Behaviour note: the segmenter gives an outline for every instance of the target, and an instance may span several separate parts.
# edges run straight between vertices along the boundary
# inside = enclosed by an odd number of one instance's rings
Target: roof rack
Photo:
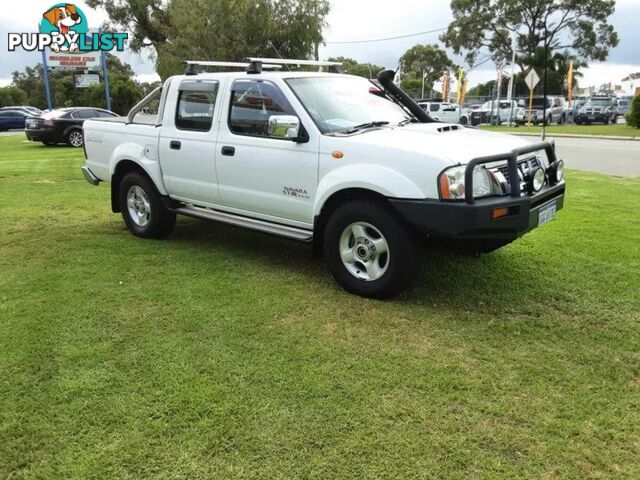
[[[330,72],[337,73],[341,73],[341,67],[343,63],[326,61],[269,58],[249,57],[246,62],[199,61],[186,61],[182,62],[187,66],[185,75],[196,75],[201,72],[202,67],[221,67],[246,69],[247,73],[254,74],[258,74],[265,70],[281,70],[283,65],[308,66],[317,66],[321,71],[323,67],[328,67]]]
[[[258,72],[252,72],[253,64],[245,62],[233,62],[211,61],[184,61],[181,62],[187,66],[185,74],[188,75],[196,75],[201,72],[201,67],[215,67],[238,68],[245,69],[251,73],[260,73]],[[278,70],[282,68],[282,65],[262,64],[260,69],[267,69]]]
[[[340,68],[343,64],[339,62],[323,61],[312,60],[292,59],[262,58],[256,57],[248,57],[247,59],[252,65],[256,65],[262,64],[264,66],[268,64],[283,65],[310,66],[316,66],[322,69],[322,67],[329,67],[329,71],[336,73],[340,73]]]

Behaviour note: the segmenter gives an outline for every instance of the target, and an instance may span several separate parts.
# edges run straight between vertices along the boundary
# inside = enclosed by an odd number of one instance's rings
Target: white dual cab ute
[[[87,120],[84,124],[86,165],[81,168],[89,183],[111,182],[111,210],[121,213],[128,228],[136,237],[161,238],[170,235],[178,214],[221,222],[312,243],[316,253],[323,255],[333,276],[348,292],[381,299],[397,293],[413,283],[419,268],[419,250],[428,238],[458,245],[467,253],[489,252],[502,247],[527,232],[555,218],[564,201],[563,161],[557,160],[552,143],[532,144],[520,138],[436,121],[393,83],[394,71],[387,70],[377,75],[382,88],[365,79],[336,72],[280,71],[282,65],[311,65],[336,69],[337,64],[297,60],[251,59],[245,64],[218,62],[188,62],[187,74],[169,78],[124,118]],[[238,72],[200,73],[203,67],[243,67]],[[157,115],[145,114],[159,101]]]

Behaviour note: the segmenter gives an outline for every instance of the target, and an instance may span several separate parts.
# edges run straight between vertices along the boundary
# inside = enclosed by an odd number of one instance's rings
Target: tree
[[[538,47],[551,51],[570,49],[586,60],[606,61],[610,49],[618,45],[619,39],[612,25],[608,24],[608,18],[615,10],[615,0],[452,0],[451,6],[454,19],[440,39],[457,54],[466,51],[466,61],[473,66],[482,48],[487,48],[496,63],[511,60],[511,34],[516,34],[518,63],[523,71],[527,68],[521,57],[534,55]]]
[[[181,62],[188,59],[241,61],[248,56],[307,58],[312,55],[323,39],[322,32],[329,9],[329,0],[88,0],[89,6],[105,8],[114,26],[131,32],[131,48],[136,52],[146,45],[153,46],[157,57],[156,69],[162,78],[185,71]]]
[[[0,107],[11,106],[16,106],[23,105],[27,104],[27,96],[26,92],[19,88],[14,86],[0,87]]]
[[[368,79],[375,78],[379,72],[385,69],[385,67],[373,64],[367,63],[362,64],[351,58],[343,57],[328,58],[328,61],[330,61],[342,63],[342,68],[344,73],[363,77]]]
[[[408,80],[419,80],[422,82],[423,71],[425,75],[425,85],[430,91],[433,87],[433,84],[447,73],[452,73],[456,71],[458,67],[452,62],[445,51],[441,49],[436,45],[416,45],[410,49],[401,57],[401,61],[404,67],[404,72]]]
[[[636,128],[640,128],[640,95],[636,95],[632,101],[630,111],[625,114],[625,118],[628,125]]]

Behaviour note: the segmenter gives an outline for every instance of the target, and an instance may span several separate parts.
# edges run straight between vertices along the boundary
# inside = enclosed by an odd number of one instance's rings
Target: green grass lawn
[[[625,124],[607,125],[578,125],[571,124],[567,125],[552,125],[547,128],[547,133],[552,134],[563,134],[584,135],[607,136],[640,137],[640,129],[630,127]],[[508,127],[507,125],[497,126],[490,126],[486,125],[481,127],[483,129],[511,133],[533,133],[540,134],[542,130],[541,126],[535,126],[529,127],[525,126],[515,127]]]
[[[418,287],[394,301],[380,302],[347,295],[336,285],[320,260],[313,260],[308,246],[224,226],[180,218],[175,232],[167,241],[146,241],[132,237],[110,210],[108,186],[92,187],[81,178],[82,150],[25,143],[22,136],[0,138],[0,479],[220,478],[225,479],[414,479],[588,479],[640,478],[640,181],[570,171],[567,204],[557,220],[498,252],[475,259],[426,252]]]

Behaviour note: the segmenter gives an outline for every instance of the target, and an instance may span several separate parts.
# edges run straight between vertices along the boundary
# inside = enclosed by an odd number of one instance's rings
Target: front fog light
[[[564,162],[560,159],[556,168],[556,183],[561,183],[564,179]]]
[[[563,181],[565,176],[564,171],[564,160],[558,160],[550,166],[549,170],[548,170],[551,184],[555,184],[559,183]]]
[[[532,187],[534,192],[539,192],[544,186],[546,180],[546,176],[545,172],[543,168],[539,168],[535,170],[532,179]]]

